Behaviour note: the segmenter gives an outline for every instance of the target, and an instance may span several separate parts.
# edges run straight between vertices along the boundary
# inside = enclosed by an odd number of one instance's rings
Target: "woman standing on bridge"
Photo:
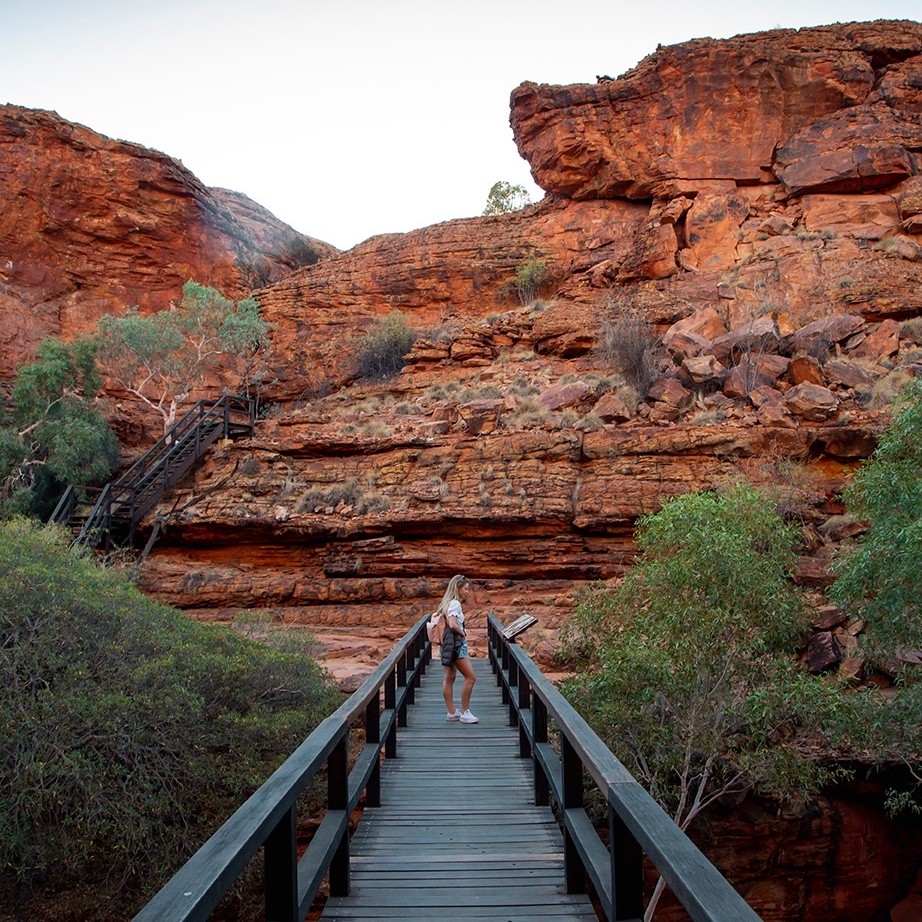
[[[472,714],[469,708],[471,695],[476,679],[469,657],[468,648],[464,626],[464,616],[461,601],[466,598],[471,582],[464,575],[452,576],[437,611],[445,616],[447,624],[446,628],[463,639],[454,662],[450,665],[444,665],[443,695],[447,709],[447,720],[472,724],[478,722],[478,718]],[[464,680],[461,695],[461,710],[455,710],[453,688],[457,672],[460,672]]]

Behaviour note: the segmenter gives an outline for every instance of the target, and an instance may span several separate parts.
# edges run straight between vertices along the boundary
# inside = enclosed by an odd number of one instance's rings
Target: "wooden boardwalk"
[[[518,731],[508,725],[508,714],[486,658],[472,660],[478,677],[471,708],[481,721],[476,724],[447,723],[441,692],[442,667],[436,659],[430,666],[408,714],[408,727],[398,730],[398,757],[383,764],[380,808],[366,808],[351,844],[351,894],[347,897],[330,897],[321,920],[419,919],[524,922],[549,918],[599,922],[587,895],[565,893],[562,836],[549,807],[535,807],[530,761],[519,758]],[[456,679],[456,704],[462,680]]]

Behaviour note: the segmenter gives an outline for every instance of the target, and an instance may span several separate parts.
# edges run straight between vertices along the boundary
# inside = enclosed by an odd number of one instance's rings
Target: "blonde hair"
[[[457,574],[450,579],[448,585],[441,601],[438,607],[438,611],[442,613],[446,612],[450,602],[459,600],[459,589],[463,586],[469,585],[470,581],[465,575]]]

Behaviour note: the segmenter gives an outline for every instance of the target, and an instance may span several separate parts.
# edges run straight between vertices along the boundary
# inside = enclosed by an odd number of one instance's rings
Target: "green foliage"
[[[184,287],[181,305],[173,309],[142,316],[135,307],[120,316],[106,316],[99,321],[98,356],[103,369],[123,387],[161,415],[166,431],[175,420],[178,408],[207,376],[230,378],[233,387],[247,393],[259,387],[266,374],[271,326],[261,317],[258,305],[252,298],[237,302],[225,298],[213,288],[189,280]]]
[[[893,422],[881,439],[875,453],[859,470],[846,494],[848,508],[870,525],[858,546],[837,561],[837,576],[830,593],[841,605],[868,622],[869,648],[879,657],[891,657],[903,650],[918,650],[922,645],[922,473],[922,381],[914,378],[902,393]],[[905,681],[913,680],[914,673],[908,672],[903,676]]]
[[[283,647],[251,641],[226,628],[199,624],[142,596],[120,573],[69,551],[64,535],[15,519],[0,526],[0,867],[26,885],[64,891],[70,887],[87,887],[102,895],[123,888],[135,903],[150,895],[255,788],[339,701],[325,673],[283,632]]]
[[[93,344],[83,339],[69,344],[50,338],[38,346],[35,361],[22,367],[17,374],[12,393],[12,410],[0,423],[0,510],[5,515],[19,513],[47,517],[65,484],[98,485],[107,480],[118,462],[118,442],[95,400],[99,387]]]
[[[568,631],[566,646],[579,671],[564,690],[616,754],[685,829],[699,812],[722,796],[754,787],[779,796],[795,796],[817,789],[825,772],[807,753],[839,700],[829,685],[800,671],[789,655],[805,619],[804,607],[790,580],[795,534],[775,513],[773,500],[749,485],[739,485],[724,493],[688,494],[669,503],[658,513],[641,519],[637,533],[642,557],[617,589],[599,588],[582,602]]]
[[[393,377],[400,372],[404,364],[404,358],[412,347],[417,337],[416,332],[408,326],[402,313],[394,311],[379,321],[361,342],[358,353],[358,372],[360,377],[375,381],[385,380]]]
[[[488,216],[506,214],[520,210],[532,203],[528,192],[522,185],[510,183],[506,181],[497,181],[490,189],[483,215]]]
[[[548,281],[550,274],[547,262],[536,258],[528,261],[517,270],[513,286],[522,305],[526,306],[535,301],[543,285]]]

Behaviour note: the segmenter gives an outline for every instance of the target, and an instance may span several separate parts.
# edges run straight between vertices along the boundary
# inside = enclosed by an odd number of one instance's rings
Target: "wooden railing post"
[[[404,664],[405,672],[408,676],[413,672],[415,664],[415,651],[412,646],[408,646],[404,656]],[[406,703],[412,706],[415,702],[415,691],[418,686],[418,679],[414,674],[411,679],[407,683],[407,688]]]
[[[378,690],[366,706],[365,711],[365,738],[366,744],[380,744],[380,690]],[[381,805],[381,782],[380,759],[377,759],[365,789],[366,806],[377,807]]]
[[[405,651],[398,659],[396,670],[396,675],[397,687],[406,689],[407,685],[407,659]],[[405,695],[398,710],[397,725],[402,728],[407,727],[407,718],[406,697]]]
[[[328,785],[328,806],[330,810],[348,810],[349,790],[349,773],[347,752],[348,732],[346,732],[330,753],[327,763]],[[350,890],[350,844],[348,823],[346,823],[340,841],[337,846],[329,868],[329,886],[331,896],[347,896]]]
[[[519,740],[520,758],[532,758],[532,748],[528,735],[523,714],[531,708],[531,685],[526,675],[520,671],[518,689],[518,709],[517,713],[519,730]]]
[[[509,685],[509,690],[507,695],[508,705],[509,725],[512,727],[518,727],[517,696],[513,696],[513,690],[518,693],[519,673],[518,662],[510,656],[508,677]]]
[[[391,670],[384,682],[384,706],[386,710],[393,711],[396,706],[396,678],[394,670]],[[385,742],[385,758],[396,758],[397,754],[397,732],[396,720],[392,723]]]
[[[611,865],[612,897],[612,922],[642,918],[644,912],[643,899],[644,891],[643,868],[643,854],[640,845],[613,808],[609,805],[609,845]]]
[[[298,918],[298,887],[296,837],[296,811],[293,805],[285,814],[266,839],[264,850],[265,917],[268,922],[301,922]]]
[[[564,811],[583,808],[583,766],[580,756],[569,740],[565,733],[561,732],[560,736],[561,756],[561,765],[562,807]],[[585,867],[573,837],[564,822],[564,855],[566,892],[571,893],[579,893],[585,891]]]
[[[546,704],[537,694],[533,699],[532,706],[532,737],[535,749],[548,742],[548,716]],[[533,758],[534,780],[535,802],[536,806],[547,806],[550,802],[550,783],[538,758]]]

